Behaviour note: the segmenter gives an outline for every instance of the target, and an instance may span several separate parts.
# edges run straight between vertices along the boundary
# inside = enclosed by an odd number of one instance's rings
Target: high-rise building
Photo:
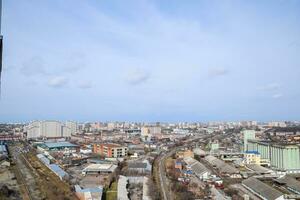
[[[247,146],[249,138],[250,139],[255,139],[255,131],[253,130],[243,130],[242,132],[244,140],[244,151],[247,151]]]
[[[141,135],[144,140],[147,141],[151,140],[152,137],[161,135],[161,127],[157,126],[143,126],[141,129]]]
[[[78,129],[77,123],[72,121],[67,121],[65,124],[65,125],[69,130],[70,128],[70,133],[73,134],[77,133]]]
[[[27,139],[44,138],[62,138],[71,137],[71,134],[75,133],[76,129],[73,123],[68,122],[67,125],[64,124],[58,121],[53,121],[50,120],[46,121],[35,121],[29,124],[25,129],[27,133]]]

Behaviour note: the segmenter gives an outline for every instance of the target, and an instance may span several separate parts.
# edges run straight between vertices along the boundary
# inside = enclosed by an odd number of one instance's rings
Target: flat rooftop
[[[116,165],[110,164],[91,164],[82,170],[84,171],[82,172],[90,172],[105,171],[109,171],[113,172],[117,167]]]
[[[69,142],[48,142],[44,143],[45,146],[49,148],[62,148],[66,147],[64,148],[71,147],[77,147],[78,145],[73,144]]]

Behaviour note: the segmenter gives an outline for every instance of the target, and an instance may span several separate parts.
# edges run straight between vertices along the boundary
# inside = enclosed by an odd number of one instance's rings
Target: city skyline
[[[3,58],[2,91],[0,103],[0,122],[37,120],[48,119],[86,121],[230,121],[252,120],[263,121],[299,120],[300,107],[298,103],[300,99],[298,80],[300,73],[300,25],[299,1],[250,1],[228,1],[224,2],[210,1],[192,1],[186,2],[174,1],[170,4],[160,1],[133,1],[116,3],[105,1],[79,1],[75,5],[74,1],[40,1],[34,0],[19,2],[14,0],[2,2],[2,32],[4,39]]]

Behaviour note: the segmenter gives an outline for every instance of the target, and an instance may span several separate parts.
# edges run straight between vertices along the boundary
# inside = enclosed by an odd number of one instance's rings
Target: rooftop
[[[88,166],[84,169],[83,168],[83,172],[90,172],[105,171],[109,171],[113,172],[117,167],[116,165],[110,164],[92,164]]]
[[[284,184],[289,188],[291,189],[289,190],[298,191],[296,192],[300,193],[300,182],[295,179],[295,178],[288,175],[285,176],[285,177],[275,180],[279,183]]]
[[[260,153],[257,151],[247,151],[244,153],[249,154],[255,154],[259,155]]]
[[[278,198],[284,194],[268,185],[257,179],[252,177],[251,177],[243,181],[242,182],[242,183],[245,187],[249,189],[268,200],[274,200]]]
[[[64,148],[71,147],[77,147],[78,145],[73,144],[69,142],[47,142],[43,144],[48,148],[62,148],[66,147]]]

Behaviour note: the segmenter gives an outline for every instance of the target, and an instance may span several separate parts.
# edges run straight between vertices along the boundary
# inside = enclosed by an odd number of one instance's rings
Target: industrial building
[[[275,181],[282,186],[286,187],[288,190],[296,194],[300,195],[300,182],[295,179],[294,177],[287,175],[282,178],[276,179]]]
[[[103,191],[103,187],[102,186],[90,188],[84,188],[84,189],[79,186],[80,185],[75,185],[75,193],[77,197],[81,200],[101,200],[102,198]]]
[[[62,180],[64,179],[68,179],[69,177],[69,175],[62,169],[57,165],[55,164],[50,164],[50,160],[47,158],[42,154],[38,154],[37,156],[40,161],[46,166],[55,174]]]
[[[111,164],[92,164],[88,166],[82,170],[82,174],[84,175],[89,174],[104,174],[113,173],[117,167],[117,165]]]
[[[27,126],[25,127],[25,131],[27,134],[27,139],[49,138],[70,138],[72,133],[74,135],[77,130],[76,126],[77,127],[76,123],[70,122],[68,122],[65,124],[58,121],[53,121],[49,120],[47,121],[36,121],[32,122]]]
[[[275,143],[267,141],[252,140],[248,140],[248,145],[247,150],[250,151],[257,151],[261,154],[261,159],[265,159],[269,160],[271,168],[281,171],[284,171],[288,173],[299,173],[300,171],[300,150],[299,145],[293,144],[283,144]]]
[[[242,185],[250,191],[264,200],[284,200],[284,194],[281,192],[268,185],[257,179],[252,177],[251,177],[247,179],[243,181],[242,180]]]
[[[37,149],[42,152],[47,151],[62,151],[66,152],[73,153],[77,152],[80,149],[78,145],[73,144],[69,142],[43,142],[45,143],[41,143],[37,144]]]
[[[204,180],[208,179],[210,174],[211,174],[210,170],[207,169],[203,164],[196,160],[190,157],[185,157],[187,158],[184,158],[185,163],[187,164],[188,168],[192,170],[192,171],[196,176],[202,180]]]
[[[117,158],[127,156],[128,150],[128,148],[124,146],[118,145],[120,144],[114,144],[111,143],[107,144],[94,144],[93,147],[93,152],[96,153],[97,153],[103,156],[111,158]]]
[[[150,174],[152,169],[152,166],[148,160],[143,160],[145,161],[132,161],[128,162],[128,171],[136,173],[140,173],[145,174],[145,173]]]
[[[255,139],[255,131],[253,130],[244,130],[242,131],[244,142],[244,151],[247,151],[248,147],[247,149],[248,144],[248,140],[251,139]]]
[[[233,178],[240,178],[241,176],[239,172],[239,170],[232,166],[217,158],[213,156],[209,155],[205,157],[205,160],[212,166],[218,169],[221,174],[229,176]]]

